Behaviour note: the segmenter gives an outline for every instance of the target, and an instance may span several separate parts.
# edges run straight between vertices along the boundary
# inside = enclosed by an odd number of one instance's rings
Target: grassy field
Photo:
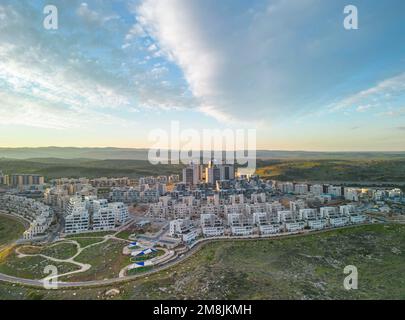
[[[75,258],[75,261],[92,265],[92,268],[86,272],[70,275],[61,279],[64,281],[81,281],[105,279],[107,278],[118,277],[119,271],[124,267],[130,264],[130,257],[122,254],[123,249],[127,242],[111,239],[106,242],[84,249],[80,255]]]
[[[405,160],[304,160],[288,161],[274,160],[269,161],[258,161],[256,173],[263,177],[272,179],[288,181],[288,180],[327,181],[338,181],[365,182],[369,181],[382,182],[404,182],[405,178]]]
[[[18,258],[16,253],[13,253],[8,256],[6,260],[0,262],[0,273],[2,273],[13,276],[31,279],[40,279],[45,277],[49,274],[44,274],[44,268],[48,265],[53,265],[57,267],[59,274],[72,271],[80,269],[79,267],[73,264],[69,263],[60,263],[49,260],[39,256]]]
[[[6,216],[0,215],[0,248],[4,245],[20,238],[25,230],[25,229],[22,223],[12,218]]]
[[[42,249],[40,253],[47,256],[58,259],[65,260],[63,259],[68,259],[74,256],[77,252],[77,247],[75,244],[71,243],[64,243],[62,242],[51,246],[47,246]]]
[[[405,225],[390,225],[365,226],[310,235],[274,240],[265,240],[216,242],[208,244],[188,260],[172,268],[147,277],[127,283],[106,287],[51,291],[13,286],[9,284],[0,283],[0,298],[73,299],[107,299],[105,292],[112,288],[118,288],[120,292],[116,299],[340,299],[405,299],[405,275],[404,271],[405,259]],[[359,275],[358,290],[346,291],[343,286],[345,275],[342,271],[346,265],[356,265]]]

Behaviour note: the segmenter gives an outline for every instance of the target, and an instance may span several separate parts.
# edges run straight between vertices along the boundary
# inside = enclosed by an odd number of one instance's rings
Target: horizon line
[[[405,153],[405,150],[311,150],[289,149],[269,149],[261,148],[254,150],[257,152],[263,151],[272,152],[295,152],[318,153]],[[30,147],[26,146],[20,147],[6,147],[0,146],[0,150],[3,149],[45,149],[49,148],[66,149],[115,149],[138,150],[164,150],[171,151],[170,149],[158,148],[136,147],[124,147],[102,146],[51,146],[40,146]],[[202,149],[197,150],[191,150],[197,152],[201,152],[210,151]],[[217,152],[222,150],[211,150],[211,152]],[[250,150],[244,150],[246,151],[254,151]],[[222,152],[226,152],[224,149]],[[181,151],[180,150],[175,151]]]

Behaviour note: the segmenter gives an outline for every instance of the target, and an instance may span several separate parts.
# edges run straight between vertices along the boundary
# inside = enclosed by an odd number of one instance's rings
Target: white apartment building
[[[159,203],[155,204],[151,204],[149,207],[147,214],[147,216],[159,219],[165,219],[169,218],[169,214],[170,214],[168,205],[167,207]]]
[[[308,185],[306,184],[297,184],[294,186],[294,190],[295,194],[304,195],[302,194],[307,194],[308,192]]]
[[[304,220],[313,219],[317,219],[321,217],[317,210],[318,209],[311,209],[307,208],[305,209],[300,209],[299,211],[298,218],[301,220],[306,219]]]
[[[200,218],[202,231],[204,236],[208,237],[217,236],[223,236],[224,234],[224,227],[221,219],[220,219],[214,214],[201,214]]]
[[[224,211],[225,215],[232,213],[241,213],[241,214],[245,213],[249,213],[249,206],[245,204],[236,204],[232,205],[225,205],[224,207]]]
[[[365,222],[367,218],[366,217],[365,215],[356,214],[352,214],[351,216],[350,214],[350,222],[355,224],[360,223],[361,223]]]
[[[192,229],[192,224],[191,220],[187,219],[178,219],[170,221],[170,225],[169,232],[170,236],[174,237],[178,235],[180,235],[187,232],[191,227]]]
[[[253,222],[258,226],[260,234],[271,234],[278,233],[280,230],[280,225],[277,221],[277,216],[274,214],[270,212],[271,213],[261,212],[256,212],[254,213],[253,214]]]
[[[299,199],[295,201],[290,201],[290,211],[295,212],[293,213],[298,213],[300,209],[304,209],[307,206],[305,201],[301,199]]]
[[[343,205],[339,207],[339,211],[341,215],[345,215],[348,216],[356,212],[356,206],[352,205]]]
[[[264,193],[258,193],[260,194],[253,193],[251,196],[251,203],[254,204],[262,203],[262,204],[266,203],[266,194]]]
[[[106,199],[86,199],[87,203],[87,208],[89,208],[90,212],[94,212],[95,213],[104,208],[104,209],[108,208],[108,200]]]
[[[23,235],[24,239],[30,240],[37,236],[44,235],[49,228],[54,218],[54,214],[52,209],[48,206],[36,200],[24,197],[6,194],[0,197],[0,208],[9,212],[20,216],[31,222],[30,223],[30,227],[25,231]]]
[[[112,230],[115,228],[115,222],[116,216],[115,212],[112,208],[107,206],[108,207],[103,207],[99,209],[95,212],[93,213],[92,224],[92,229],[95,230],[101,231]]]
[[[280,223],[284,223],[290,221],[295,221],[296,217],[294,213],[290,210],[282,210],[284,211],[279,211],[277,212],[278,222]]]
[[[88,196],[84,197],[76,196],[71,198],[67,206],[65,220],[65,233],[77,233],[86,232],[90,230],[111,230],[127,221],[129,217],[127,206],[121,202],[108,203],[107,199],[98,199],[94,196]]]
[[[186,219],[191,218],[193,211],[193,207],[183,203],[177,203],[171,207],[171,216],[176,219]]]
[[[220,214],[224,212],[224,208],[223,206],[207,205],[202,205],[200,208],[200,214],[207,214],[212,213],[218,216]]]
[[[323,185],[317,184],[313,185],[310,186],[310,191],[313,195],[318,196],[322,195],[323,193]]]
[[[270,206],[269,210],[271,210],[271,212],[277,214],[278,211],[282,211],[283,209],[283,205],[279,202],[277,201],[275,201],[271,203]]]
[[[187,232],[183,234],[182,235],[182,241],[185,243],[190,243],[194,241],[198,236],[198,230],[194,228],[192,229],[191,229]]]
[[[280,191],[284,193],[293,193],[294,191],[294,184],[291,182],[285,182],[283,183],[278,183],[277,186]]]
[[[318,230],[323,229],[327,226],[327,220],[325,219],[315,219],[313,220],[309,220],[307,221],[308,225],[309,228],[312,229]]]
[[[305,226],[305,222],[301,221],[296,221],[298,222],[289,222],[285,223],[285,227],[287,232],[294,232],[298,231],[303,230]]]
[[[355,188],[344,188],[344,196],[345,200],[354,201],[359,201],[359,190]]]
[[[170,224],[169,233],[171,237],[178,237],[182,238],[183,242],[188,243],[192,242],[196,239],[198,235],[198,231],[194,228],[192,223],[191,220],[187,219],[178,219],[170,221]]]
[[[270,203],[255,203],[247,206],[247,210],[246,213],[263,212],[271,213],[272,211],[272,207]]]
[[[323,218],[328,218],[337,214],[338,212],[338,208],[336,207],[321,207],[320,210],[320,216]]]
[[[264,235],[273,234],[279,233],[281,230],[281,228],[279,224],[266,224],[262,225],[259,225],[259,230],[260,234]]]
[[[402,197],[403,195],[403,194],[402,190],[398,188],[396,188],[389,190],[388,193],[389,198],[393,198]]]
[[[252,221],[246,216],[242,214],[236,213],[231,213],[227,215],[228,219],[228,223],[231,229],[232,235],[239,236],[245,236],[253,234],[253,230]]]
[[[109,194],[109,200],[113,202],[134,203],[140,200],[140,191],[132,187],[114,187],[116,188],[112,188]]]
[[[236,195],[232,195],[229,197],[231,205],[244,204],[245,202],[244,195],[242,194],[238,194]]]
[[[115,223],[116,225],[120,225],[128,221],[129,217],[128,207],[123,203],[121,202],[113,202],[115,203],[110,203],[108,204],[108,208],[112,210],[114,213]]]
[[[336,186],[330,185],[328,187],[328,194],[330,194],[334,196],[335,197],[341,197],[342,195],[342,188],[340,186]]]
[[[83,207],[79,207],[81,208],[76,208],[72,213],[67,215],[65,218],[65,233],[76,233],[87,232],[89,229],[89,224],[90,226],[89,219],[89,215],[88,210]]]
[[[348,224],[349,222],[349,217],[343,216],[334,216],[329,218],[329,222],[330,226],[335,227],[340,227]]]
[[[373,199],[376,201],[381,201],[385,200],[386,196],[386,191],[384,190],[376,190],[374,193]]]

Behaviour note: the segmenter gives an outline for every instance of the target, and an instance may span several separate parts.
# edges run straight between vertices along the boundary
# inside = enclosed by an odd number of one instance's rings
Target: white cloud
[[[125,38],[127,41],[136,38],[141,37],[145,37],[146,35],[146,34],[142,27],[137,23],[133,25],[126,35]]]
[[[76,13],[86,21],[90,23],[103,24],[111,20],[118,19],[119,17],[118,15],[114,14],[105,15],[95,10],[90,9],[88,4],[86,2],[82,2],[77,9]]]
[[[198,101],[199,110],[221,120],[261,120],[264,116],[268,119],[286,112],[299,109],[302,105],[301,95],[307,94],[307,86],[316,87],[310,83],[302,84],[302,78],[308,71],[303,69],[302,59],[314,52],[306,52],[307,42],[291,32],[312,14],[315,0],[295,1],[293,3],[282,1],[271,10],[262,12],[261,9],[266,9],[266,3],[261,3],[262,7],[249,7],[248,3],[236,12],[230,12],[228,4],[215,1],[195,1],[173,0],[169,1],[145,0],[136,8],[136,18],[142,29],[157,41],[162,53],[171,61],[175,62],[181,69],[192,93]],[[283,14],[289,9],[288,18]],[[293,72],[302,73],[298,78]],[[294,99],[291,93],[295,90]]]
[[[66,65],[48,64],[46,60],[34,56],[40,54],[34,48],[32,51],[27,53],[23,58],[20,54],[18,60],[14,59],[12,51],[7,55],[0,55],[0,77],[10,88],[14,93],[28,94],[32,94],[39,98],[55,103],[62,103],[74,108],[116,108],[130,104],[129,98],[113,89],[91,79],[81,76],[70,69],[66,69]]]
[[[397,98],[401,96],[405,97],[405,72],[384,80],[371,87],[354,94],[330,105],[329,108],[332,111],[346,110],[347,109],[355,108],[359,111],[364,111],[367,109],[378,107],[385,107],[393,102]]]
[[[207,47],[199,36],[199,25],[195,24],[189,11],[190,7],[183,1],[163,1],[149,0],[143,2],[141,6],[137,9],[138,14],[137,18],[143,29],[148,31],[151,35],[159,41],[160,48],[166,55],[170,59],[179,65],[182,69],[194,95],[198,98],[203,99],[210,97],[218,93],[212,83],[215,78],[220,62],[220,58],[216,51]]]

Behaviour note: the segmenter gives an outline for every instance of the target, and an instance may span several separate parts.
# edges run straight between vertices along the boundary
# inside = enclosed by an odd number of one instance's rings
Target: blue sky
[[[256,128],[257,132],[257,147],[262,149],[315,150],[405,150],[405,3],[400,0],[375,1],[273,0],[208,0],[60,1],[17,1],[1,0],[0,5],[0,133],[3,138],[0,146],[94,146],[149,147],[148,132],[157,128],[168,129],[171,120],[179,121],[182,129]],[[44,30],[42,23],[45,16],[42,11],[46,4],[54,4],[58,9],[60,27],[56,30]],[[343,8],[350,3],[358,7],[359,29],[349,31],[343,28]]]

